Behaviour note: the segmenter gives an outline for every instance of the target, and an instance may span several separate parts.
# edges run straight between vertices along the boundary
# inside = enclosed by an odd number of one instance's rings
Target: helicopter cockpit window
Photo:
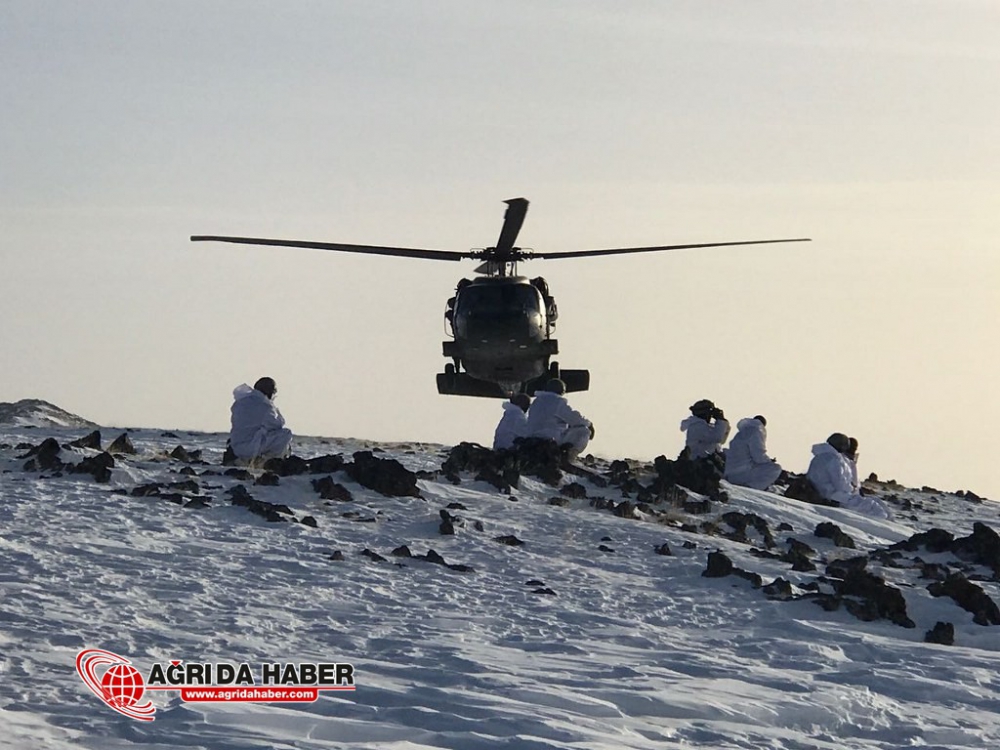
[[[458,313],[498,317],[508,315],[521,315],[540,312],[540,296],[534,287],[524,284],[506,284],[490,285],[475,285],[467,287],[460,296]]]

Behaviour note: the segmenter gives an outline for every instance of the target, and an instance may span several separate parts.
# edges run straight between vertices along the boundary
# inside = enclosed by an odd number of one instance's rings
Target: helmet
[[[275,381],[269,377],[263,377],[258,379],[254,385],[254,390],[260,391],[269,398],[272,398],[277,391]]]
[[[711,414],[715,409],[714,403],[708,399],[701,399],[693,404],[690,409],[693,415],[698,416]]]
[[[826,441],[832,447],[840,453],[845,453],[849,448],[849,439],[844,433],[832,433]]]
[[[557,378],[553,378],[548,381],[545,388],[546,391],[562,395],[566,393],[566,385],[564,381]]]

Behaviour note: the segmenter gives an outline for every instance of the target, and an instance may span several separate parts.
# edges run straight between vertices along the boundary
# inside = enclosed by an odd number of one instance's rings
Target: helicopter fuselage
[[[556,341],[550,338],[553,323],[549,316],[555,306],[550,296],[547,301],[540,289],[523,276],[481,278],[473,281],[463,280],[446,313],[455,340],[444,342],[444,354],[454,360],[456,369],[461,368],[473,379],[499,385],[501,392],[517,392],[525,382],[544,376],[548,372],[550,356],[558,351]]]

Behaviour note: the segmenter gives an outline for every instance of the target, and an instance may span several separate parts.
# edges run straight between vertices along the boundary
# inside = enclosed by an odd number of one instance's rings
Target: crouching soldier
[[[740,420],[737,426],[738,431],[731,441],[726,452],[724,478],[734,484],[760,490],[764,490],[774,484],[782,472],[781,466],[766,454],[766,419],[759,415],[754,417]]]

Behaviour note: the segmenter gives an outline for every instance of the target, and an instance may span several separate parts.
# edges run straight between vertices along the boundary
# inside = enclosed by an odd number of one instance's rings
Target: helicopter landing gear
[[[446,365],[445,372],[437,374],[438,393],[445,395],[456,395],[492,398],[510,398],[508,394],[498,384],[473,378],[466,373],[449,372],[450,365]]]
[[[558,362],[551,362],[548,369],[548,379],[559,379],[561,375],[560,367]]]

